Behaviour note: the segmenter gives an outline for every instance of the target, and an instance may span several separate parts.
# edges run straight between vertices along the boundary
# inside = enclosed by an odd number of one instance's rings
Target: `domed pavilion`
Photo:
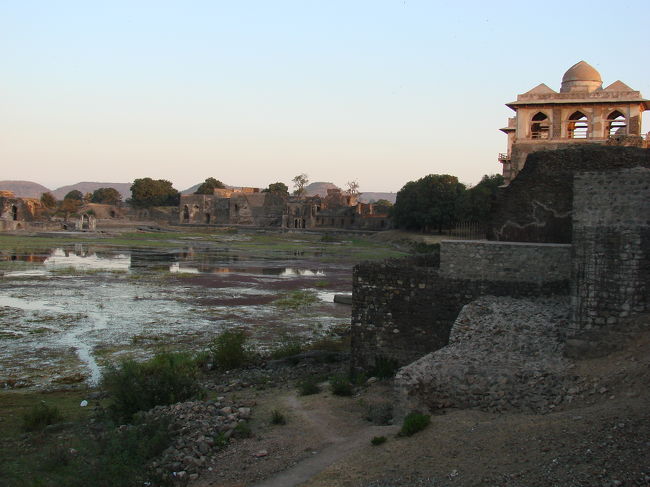
[[[517,96],[517,100],[506,104],[516,115],[508,120],[508,126],[501,129],[508,137],[508,151],[499,155],[499,160],[503,165],[503,174],[508,184],[524,166],[527,155],[533,151],[562,148],[569,144],[592,143],[648,147],[650,137],[643,137],[641,131],[641,117],[643,112],[650,109],[650,100],[644,99],[641,94],[620,81],[615,81],[604,89],[600,73],[585,61],[581,61],[568,69],[563,77],[559,93],[542,83],[529,91]]]

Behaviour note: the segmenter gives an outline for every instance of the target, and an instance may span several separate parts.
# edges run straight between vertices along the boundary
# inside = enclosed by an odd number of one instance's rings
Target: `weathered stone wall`
[[[575,175],[574,187],[573,240],[574,249],[572,291],[574,306],[573,322],[576,331],[607,326],[615,326],[623,319],[635,314],[650,311],[650,169],[646,167],[637,167],[608,173],[598,172],[587,172]]]
[[[519,275],[514,268],[505,273],[491,275],[486,272],[478,278],[459,278],[441,271],[449,266],[442,255],[453,255],[443,249],[451,244],[457,250],[462,243],[446,241],[441,244],[441,268],[432,267],[432,263],[422,259],[401,259],[379,263],[365,263],[355,266],[353,273],[352,348],[352,369],[367,369],[372,367],[378,357],[395,359],[399,365],[405,365],[430,352],[447,345],[451,326],[464,305],[483,295],[524,297],[558,294],[569,295],[569,275],[559,271],[541,276],[524,271]],[[482,252],[465,256],[464,268],[481,267],[484,258],[496,260],[490,256],[490,249],[502,253],[502,246],[484,246]],[[510,246],[510,257],[517,261],[524,257],[516,257],[519,252],[530,258],[535,255],[534,245],[524,246]],[[556,251],[566,255],[568,246],[559,246]],[[456,263],[461,259],[454,256]]]
[[[451,240],[442,242],[440,272],[442,276],[460,279],[481,280],[508,280],[535,282],[562,281],[570,279],[571,271],[571,246],[567,244],[538,244],[511,242],[481,241],[456,241]]]
[[[609,171],[638,166],[650,167],[650,150],[631,147],[614,147],[586,144],[565,149],[535,152],[529,155],[524,168],[514,180],[499,193],[488,238],[492,240],[530,242],[570,243],[572,233],[573,177],[575,173],[589,171]]]

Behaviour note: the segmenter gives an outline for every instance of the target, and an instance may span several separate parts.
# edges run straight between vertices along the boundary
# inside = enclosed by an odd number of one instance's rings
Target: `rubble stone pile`
[[[571,363],[562,356],[569,322],[570,305],[567,297],[525,299],[485,296],[463,307],[452,328],[448,346],[431,353],[400,370],[396,378],[396,382],[401,411],[428,410],[447,407],[476,408],[489,411],[525,410],[548,412],[567,399],[567,391],[576,392],[575,378],[570,375]]]

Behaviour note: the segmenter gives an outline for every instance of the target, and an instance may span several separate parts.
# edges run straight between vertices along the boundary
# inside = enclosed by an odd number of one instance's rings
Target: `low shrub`
[[[329,381],[332,393],[338,396],[351,396],[353,393],[353,387],[351,382],[345,377],[340,375],[332,376]]]
[[[275,409],[271,412],[271,424],[278,425],[282,425],[286,424],[286,418],[279,410]]]
[[[216,447],[216,448],[221,449],[228,445],[229,441],[229,437],[225,435],[225,433],[221,432],[223,433],[218,433],[214,438],[214,443]]]
[[[60,422],[63,418],[59,409],[55,406],[48,406],[43,400],[22,415],[23,427],[24,431],[36,431],[44,429],[46,426]]]
[[[384,436],[376,436],[371,439],[371,443],[373,446],[377,446],[382,444],[387,441],[386,437]]]
[[[321,389],[318,384],[318,378],[310,377],[299,382],[298,385],[299,392],[301,396],[311,395],[319,393]]]
[[[246,422],[240,422],[235,427],[232,432],[232,436],[235,438],[250,438],[252,435],[252,431],[250,425]]]
[[[209,348],[215,365],[223,370],[229,370],[244,366],[250,359],[250,353],[246,345],[247,339],[246,333],[242,330],[228,330],[223,332],[210,342]]]
[[[395,374],[399,368],[398,361],[395,359],[383,356],[377,356],[375,359],[375,363],[370,371],[370,375],[376,377],[380,379],[385,379],[392,378]]]
[[[110,429],[94,438],[78,445],[79,450],[73,450],[66,446],[59,446],[51,450],[39,461],[34,470],[36,477],[32,483],[27,482],[23,485],[80,487],[95,486],[128,487],[150,484],[153,476],[146,466],[152,459],[159,456],[172,443],[168,420],[155,420],[130,426]]]
[[[404,419],[401,429],[399,433],[400,436],[410,436],[424,429],[429,425],[431,416],[415,412],[411,412]]]
[[[139,411],[146,411],[158,405],[165,405],[203,396],[203,391],[199,385],[198,378],[198,371],[196,363],[189,354],[181,353],[160,353],[148,361],[140,363],[130,360],[123,361],[119,367],[111,367],[104,375],[101,386],[108,392],[112,402],[109,407],[112,418],[117,421],[124,422],[130,422],[134,414]]]
[[[269,354],[270,358],[275,359],[280,359],[289,357],[297,355],[301,353],[303,349],[302,343],[299,340],[288,337],[284,337],[280,344],[274,349]]]

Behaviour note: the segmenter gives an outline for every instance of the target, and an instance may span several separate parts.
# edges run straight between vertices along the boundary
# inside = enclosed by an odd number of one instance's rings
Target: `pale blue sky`
[[[605,86],[618,79],[650,98],[650,2],[554,2],[310,1],[58,1],[0,0],[0,179],[31,179],[52,188],[84,180],[127,182],[139,177],[168,178],[180,190],[211,176],[233,185],[264,186],[306,172],[312,181],[331,181],[340,185],[358,179],[362,191],[397,191],[408,181],[433,173],[451,173],[466,183],[476,183],[483,174],[501,172],[495,156],[506,148],[506,137],[498,130],[512,113],[504,104],[542,81],[557,90],[565,70],[583,58],[601,72]],[[650,131],[650,118],[646,113],[643,131]]]

